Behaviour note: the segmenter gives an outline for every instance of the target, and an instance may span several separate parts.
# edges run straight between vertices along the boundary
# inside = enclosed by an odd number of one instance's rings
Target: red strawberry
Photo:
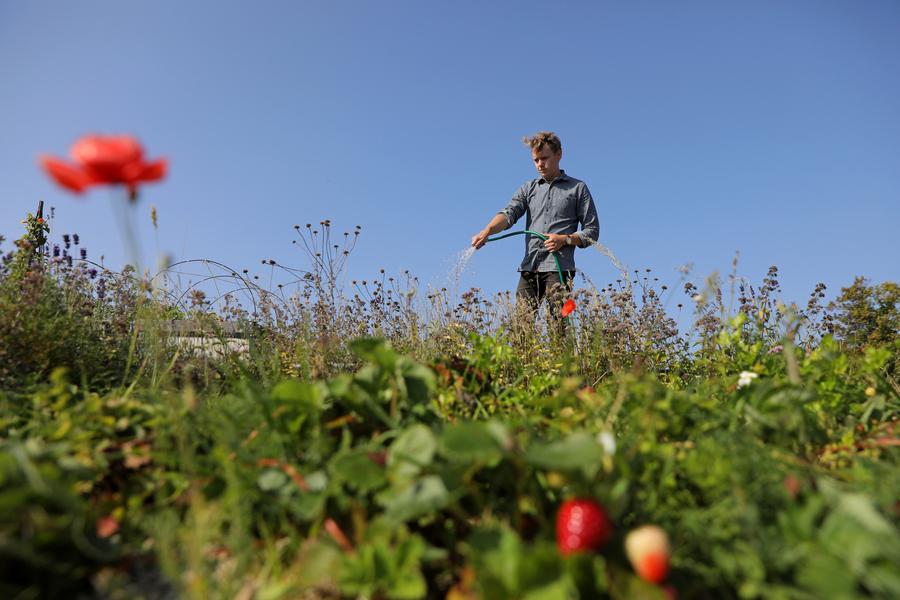
[[[669,567],[669,543],[665,531],[654,525],[646,525],[633,530],[626,535],[625,544],[626,554],[635,571],[642,579],[654,583],[660,583],[665,580]]]
[[[562,504],[558,512],[556,525],[557,543],[558,549],[563,555],[599,549],[613,536],[613,525],[602,505],[590,499],[571,499]]]

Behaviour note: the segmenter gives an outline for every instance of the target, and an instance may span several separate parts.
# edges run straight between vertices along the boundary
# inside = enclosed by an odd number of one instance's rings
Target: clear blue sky
[[[22,217],[42,199],[56,208],[55,235],[78,231],[91,255],[119,267],[125,259],[108,192],[98,189],[79,199],[54,186],[36,166],[39,152],[62,154],[85,132],[136,134],[151,157],[166,156],[172,161],[168,181],[144,188],[138,216],[145,261],[157,251],[148,212],[152,204],[159,208],[159,248],[178,258],[213,258],[238,268],[257,269],[262,257],[302,267],[306,261],[292,244],[294,225],[330,218],[338,231],[364,226],[350,269],[358,278],[408,269],[425,284],[445,281],[455,258],[520,184],[536,175],[520,137],[541,129],[557,131],[564,143],[563,169],[589,184],[601,219],[601,240],[632,268],[649,268],[673,284],[678,266],[692,261],[696,281],[717,269],[727,274],[735,250],[741,250],[740,273],[758,283],[771,263],[780,266],[786,299],[804,302],[817,280],[827,283],[830,297],[860,274],[877,281],[900,280],[900,6],[896,0],[835,1],[535,2],[161,1],[155,2],[0,0],[0,234],[17,238]],[[515,287],[523,243],[518,238],[487,246],[475,255],[461,283],[491,292]],[[577,265],[600,285],[616,277],[614,269],[599,253],[578,251]]]

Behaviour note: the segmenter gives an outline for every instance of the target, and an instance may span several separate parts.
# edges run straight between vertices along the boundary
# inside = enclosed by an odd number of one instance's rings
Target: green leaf
[[[387,593],[389,598],[395,598],[399,600],[415,599],[424,597],[427,592],[427,585],[420,569],[420,565],[425,548],[425,542],[418,536],[413,536],[406,539],[398,545],[393,554],[393,558],[395,562],[397,575]]]
[[[400,356],[385,340],[376,338],[358,338],[350,343],[351,350],[360,357],[378,366],[387,371],[393,371]]]
[[[317,519],[321,516],[325,504],[326,494],[305,492],[300,494],[296,498],[292,498],[289,505],[292,512],[300,519],[304,521],[311,521]]]
[[[331,462],[331,471],[334,476],[361,493],[366,493],[382,487],[386,482],[385,469],[370,459],[365,451],[358,450],[350,453],[340,455]]]
[[[522,544],[515,532],[505,527],[494,529],[482,529],[475,532],[468,541],[474,555],[472,559],[478,573],[478,581],[485,598],[510,598],[515,596],[518,590],[519,568],[522,557]]]
[[[328,475],[322,470],[316,470],[306,476],[305,480],[310,490],[314,492],[319,492],[324,491],[328,484]]]
[[[798,572],[796,576],[797,583],[816,594],[819,598],[851,598],[856,597],[855,591],[856,585],[855,577],[841,560],[836,557],[819,552],[812,554],[807,562]]]
[[[842,494],[839,501],[838,510],[853,518],[858,523],[864,527],[870,533],[891,535],[895,533],[895,529],[876,509],[869,498],[865,495],[855,493],[851,494]]]
[[[492,463],[502,456],[502,449],[495,434],[488,427],[486,423],[464,423],[445,429],[441,439],[442,452],[452,459],[468,461],[479,461],[483,463]]]
[[[288,482],[288,476],[280,470],[268,469],[259,475],[257,482],[261,490],[266,491],[274,491],[279,489]]]
[[[604,454],[602,448],[590,434],[583,432],[579,432],[571,435],[559,441],[548,443],[535,443],[527,450],[525,458],[531,464],[542,468],[558,470],[586,468],[590,469],[597,468],[600,464]]]
[[[566,578],[560,578],[552,583],[539,588],[528,591],[522,596],[523,600],[569,600],[572,596],[572,586],[570,581]]]
[[[431,464],[437,447],[437,443],[433,433],[428,427],[420,424],[413,426],[401,433],[389,448],[387,459],[388,466],[394,474],[402,478],[410,478],[418,474],[422,468]]]
[[[407,484],[400,488],[393,488],[380,495],[378,499],[386,509],[385,517],[395,521],[408,521],[439,510],[447,505],[449,497],[447,490],[441,478],[437,476],[428,476]]]
[[[274,400],[284,403],[297,404],[312,411],[317,411],[321,408],[322,402],[322,391],[319,385],[307,382],[291,379],[282,381],[273,388],[271,395]]]
[[[428,401],[431,397],[432,393],[436,386],[436,381],[434,373],[428,368],[424,366],[408,360],[404,360],[403,377],[407,391],[407,396],[410,402],[416,404]]]
[[[410,536],[391,548],[386,539],[364,544],[358,548],[357,555],[344,556],[340,571],[340,584],[343,593],[348,595],[370,597],[383,597],[399,600],[413,600],[424,597],[427,593],[427,585],[420,568],[421,559],[425,546],[424,541],[418,536]]]
[[[298,582],[301,586],[310,587],[329,584],[336,578],[341,556],[341,552],[335,544],[314,539],[303,544],[300,551],[303,568],[296,571]]]
[[[387,598],[399,600],[413,600],[425,597],[427,590],[427,584],[421,572],[417,571],[404,571],[395,579],[391,588],[387,590]]]
[[[571,581],[565,574],[561,558],[555,544],[550,542],[538,542],[522,546],[522,556],[518,571],[518,587],[521,592],[528,592],[527,597],[542,598],[555,598],[560,589],[564,590],[569,589]],[[558,585],[561,581],[565,583],[561,589]]]

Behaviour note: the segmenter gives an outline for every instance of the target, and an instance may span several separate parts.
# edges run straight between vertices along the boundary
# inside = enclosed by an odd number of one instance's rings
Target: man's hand
[[[472,246],[476,249],[481,248],[486,242],[488,237],[493,234],[502,231],[508,227],[508,222],[504,214],[499,213],[493,217],[486,227],[472,238]]]
[[[475,249],[479,249],[485,244],[487,239],[492,233],[490,228],[485,228],[474,236],[473,236],[471,244]]]
[[[555,252],[567,245],[566,240],[567,235],[546,233],[547,238],[544,242],[545,248],[550,252]]]

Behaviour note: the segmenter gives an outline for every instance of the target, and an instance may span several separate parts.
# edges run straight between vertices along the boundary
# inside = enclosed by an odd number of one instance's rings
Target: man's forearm
[[[508,228],[509,224],[505,215],[501,213],[497,213],[485,228],[489,235],[498,233]]]
[[[503,230],[507,228],[509,224],[506,217],[503,213],[497,213],[485,228],[475,235],[472,239],[472,246],[477,249],[483,246],[486,242],[488,237],[493,234]]]

